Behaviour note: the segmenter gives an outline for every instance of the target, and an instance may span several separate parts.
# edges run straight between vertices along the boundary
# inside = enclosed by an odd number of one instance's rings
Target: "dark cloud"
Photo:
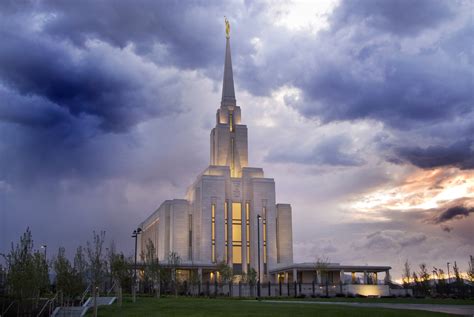
[[[466,217],[468,217],[470,213],[474,213],[474,207],[468,208],[470,207],[460,206],[456,206],[449,208],[439,214],[435,220],[435,223],[441,223],[454,219],[458,219]]]
[[[160,69],[156,69],[156,77],[140,71],[140,65],[126,65],[134,62],[127,59],[126,53],[118,52],[115,57],[105,55],[114,53],[105,47],[101,48],[103,54],[98,54],[87,50],[79,54],[63,45],[46,40],[41,40],[27,34],[21,35],[11,32],[2,32],[3,44],[0,48],[0,78],[4,85],[15,91],[21,96],[30,96],[36,98],[65,109],[70,114],[74,116],[80,116],[84,114],[94,116],[99,120],[101,128],[106,131],[124,131],[139,122],[147,118],[174,112],[181,111],[179,103],[172,99],[161,100],[162,93],[150,90],[146,80],[154,79],[159,84]],[[172,86],[173,80],[171,76],[168,83],[164,82],[160,88],[164,90],[167,86]],[[10,105],[10,113],[21,107]],[[60,118],[52,113],[54,117],[46,123]],[[11,104],[15,101],[6,99],[5,103]],[[35,111],[35,107],[30,107],[30,111]],[[11,113],[8,117],[16,117]],[[125,59],[120,61],[120,55]],[[21,118],[21,113],[16,116]],[[4,113],[1,117],[7,117]]]
[[[431,146],[426,148],[416,147],[404,147],[396,149],[396,156],[413,164],[421,168],[433,168],[443,166],[454,166],[463,169],[474,169],[474,140],[468,140],[459,141],[449,146]]]
[[[348,24],[357,24],[361,23],[378,30],[404,36],[413,36],[424,30],[435,27],[452,17],[453,13],[449,4],[447,1],[437,0],[369,0],[364,2],[352,1],[345,1],[336,9],[333,15],[333,27],[337,29],[341,28]]]
[[[421,233],[407,232],[402,231],[398,230],[381,230],[368,235],[363,240],[355,242],[354,246],[359,249],[394,250],[400,250],[404,248],[420,245],[422,243],[427,239],[426,235]]]

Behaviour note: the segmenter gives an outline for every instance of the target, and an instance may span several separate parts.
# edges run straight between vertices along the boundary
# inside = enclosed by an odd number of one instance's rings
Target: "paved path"
[[[349,302],[332,302],[310,301],[294,301],[264,300],[261,302],[282,303],[286,303],[293,304],[291,303],[309,304],[332,305],[339,305],[357,307],[364,307],[397,309],[418,310],[430,311],[435,312],[439,312],[451,314],[469,316],[474,316],[474,305],[451,305],[429,304],[415,304],[393,303],[371,303]]]

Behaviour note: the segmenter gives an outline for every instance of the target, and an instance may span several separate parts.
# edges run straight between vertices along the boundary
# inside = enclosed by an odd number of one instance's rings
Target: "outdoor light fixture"
[[[257,288],[257,298],[260,298],[260,257],[260,221],[262,217],[258,214],[257,217],[257,237],[258,255],[258,271]]]
[[[136,276],[137,258],[137,239],[138,235],[142,233],[142,229],[140,228],[138,228],[132,232],[132,238],[135,238],[135,246],[134,265],[134,269],[133,286],[133,290],[132,288],[133,294],[133,302],[137,301],[136,300]]]

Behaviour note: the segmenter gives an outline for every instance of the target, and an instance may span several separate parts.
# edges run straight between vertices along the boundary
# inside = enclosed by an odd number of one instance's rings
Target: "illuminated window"
[[[247,264],[250,264],[250,203],[248,202],[246,202],[246,216],[245,220],[246,224],[246,248],[247,260]]]
[[[242,264],[242,213],[241,202],[236,202],[238,203],[232,202],[232,238],[233,264]]]
[[[229,124],[230,132],[233,132],[234,130],[234,125],[233,112],[229,112]]]
[[[211,253],[211,259],[214,264],[216,261],[216,250],[215,231],[215,206],[214,202],[211,206],[211,244],[212,248]]]

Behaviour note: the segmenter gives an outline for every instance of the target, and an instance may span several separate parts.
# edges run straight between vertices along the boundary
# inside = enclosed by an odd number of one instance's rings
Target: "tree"
[[[20,238],[19,243],[15,245],[12,243],[10,253],[1,255],[5,260],[7,269],[6,284],[8,292],[13,298],[20,302],[17,314],[20,314],[20,307],[26,308],[26,301],[32,299],[32,309],[38,305],[40,295],[48,290],[49,286],[48,265],[44,256],[40,251],[33,251],[33,241],[31,232],[28,227],[25,232]]]
[[[147,282],[151,282],[155,291],[155,295],[158,299],[160,296],[160,265],[155,246],[150,238],[145,245],[145,252],[142,256],[142,259],[145,264],[144,274],[144,278]]]
[[[88,266],[87,261],[85,257],[83,248],[84,247],[80,246],[76,249],[76,252],[74,258],[73,266],[76,273],[77,273],[78,279],[79,284],[82,291],[86,288],[87,272]]]
[[[468,269],[467,274],[468,278],[471,283],[474,283],[474,258],[471,254],[470,259],[470,260],[468,264]]]
[[[328,272],[327,270],[330,262],[328,257],[318,257],[314,265],[314,266],[316,273],[316,278],[320,280],[320,283],[322,283],[322,277],[325,276],[326,294],[326,296],[329,296],[329,285]]]
[[[60,247],[57,255],[53,262],[53,267],[56,274],[56,290],[61,291],[66,300],[67,305],[77,296],[81,293],[82,289],[82,282],[81,277],[77,271],[73,267],[70,262],[65,255],[65,249],[62,247]]]
[[[118,254],[114,253],[110,259],[111,275],[115,282],[118,287],[118,300],[120,307],[122,304],[122,292],[123,288],[128,288],[132,283],[132,276],[133,272],[132,267],[132,260],[125,258],[123,253]]]
[[[231,281],[234,275],[233,274],[233,269],[229,266],[225,260],[223,260],[219,262],[217,266],[217,270],[219,273],[221,280],[222,283],[227,283]]]
[[[255,285],[257,280],[257,273],[255,269],[254,268],[250,268],[246,276],[246,280],[245,282],[252,284],[250,285]]]
[[[407,259],[404,264],[404,266],[402,278],[404,288],[408,288],[410,285],[411,272],[411,268],[409,263]]]
[[[423,263],[419,265],[420,270],[419,273],[420,286],[421,290],[424,295],[427,295],[429,287],[429,281],[430,277],[426,264]]]
[[[172,282],[175,295],[177,297],[178,290],[177,285],[177,269],[181,262],[181,258],[178,253],[177,253],[173,251],[169,253],[168,258],[168,265],[170,266],[171,272],[171,282]]]
[[[101,231],[98,235],[94,230],[93,235],[93,242],[87,242],[87,252],[89,263],[89,274],[88,274],[93,293],[94,303],[94,311],[93,316],[97,317],[97,293],[104,276],[104,271],[106,267],[106,263],[103,258],[103,246],[105,238],[105,231]]]

